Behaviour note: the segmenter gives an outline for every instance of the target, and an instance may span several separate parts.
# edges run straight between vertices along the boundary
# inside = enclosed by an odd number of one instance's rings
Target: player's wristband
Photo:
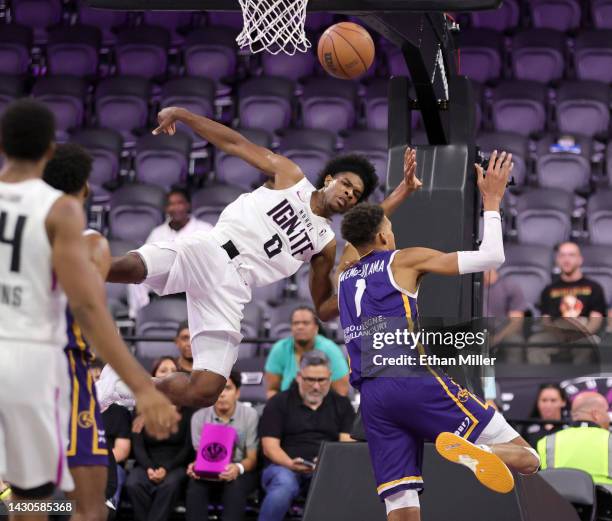
[[[236,463],[236,467],[237,466],[239,470],[239,474],[242,475],[244,474],[245,470],[244,465],[241,463]]]

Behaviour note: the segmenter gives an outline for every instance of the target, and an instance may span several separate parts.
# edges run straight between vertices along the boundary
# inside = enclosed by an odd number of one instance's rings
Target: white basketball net
[[[289,55],[293,55],[297,52],[304,52],[312,46],[305,34],[304,26],[306,17],[306,7],[308,0],[239,0],[243,14],[244,26],[236,41],[241,48],[248,47],[252,54],[266,50],[272,54],[283,52]]]

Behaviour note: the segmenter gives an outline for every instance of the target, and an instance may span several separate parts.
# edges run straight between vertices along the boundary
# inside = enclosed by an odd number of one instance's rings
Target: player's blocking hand
[[[164,133],[170,135],[174,135],[176,131],[176,107],[168,107],[161,110],[158,114],[158,127],[152,131],[153,135],[158,135]]]
[[[508,181],[514,165],[512,161],[512,155],[503,151],[499,155],[496,149],[491,155],[486,175],[481,165],[476,164],[477,184],[483,198],[483,202],[486,206],[488,202],[498,205],[501,201],[505,192]]]
[[[411,191],[416,191],[422,187],[422,183],[416,176],[416,168],[417,164],[416,159],[416,150],[411,148],[408,146],[405,151],[404,158],[404,181],[407,188]]]
[[[168,437],[173,433],[177,432],[178,427],[178,423],[181,417],[174,405],[170,402],[166,396],[152,386],[141,393],[135,396],[136,400],[137,409],[144,419],[144,425],[148,433],[152,436],[158,439],[164,439]]]

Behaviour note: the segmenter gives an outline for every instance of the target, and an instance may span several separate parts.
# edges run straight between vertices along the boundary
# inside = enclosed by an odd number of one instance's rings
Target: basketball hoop
[[[242,32],[238,36],[236,40],[241,48],[248,47],[252,54],[266,50],[272,54],[283,52],[289,55],[293,55],[297,52],[305,52],[312,46],[305,34],[304,26],[306,17],[306,7],[308,0],[239,0],[243,15],[244,25]]]

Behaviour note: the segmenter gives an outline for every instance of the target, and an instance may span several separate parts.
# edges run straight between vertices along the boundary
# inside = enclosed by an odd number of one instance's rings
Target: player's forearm
[[[214,146],[228,153],[232,153],[232,148],[240,145],[245,139],[241,134],[222,124],[216,122],[208,118],[194,114],[184,109],[177,109],[176,115],[176,119],[190,127],[196,133],[208,141]]]
[[[407,186],[404,179],[394,190],[391,194],[389,194],[381,204],[385,214],[388,217],[401,205],[414,190],[410,190]]]
[[[505,261],[501,221],[501,217],[498,210],[496,211],[486,210],[484,217],[484,229],[482,242],[478,251],[465,251],[457,252],[457,256],[458,270],[460,274],[476,273],[493,269],[497,269]]]
[[[333,294],[333,291],[330,291],[330,296],[319,304],[315,305],[317,315],[320,320],[324,322],[334,319],[339,316],[339,311],[338,307],[337,296]]]

